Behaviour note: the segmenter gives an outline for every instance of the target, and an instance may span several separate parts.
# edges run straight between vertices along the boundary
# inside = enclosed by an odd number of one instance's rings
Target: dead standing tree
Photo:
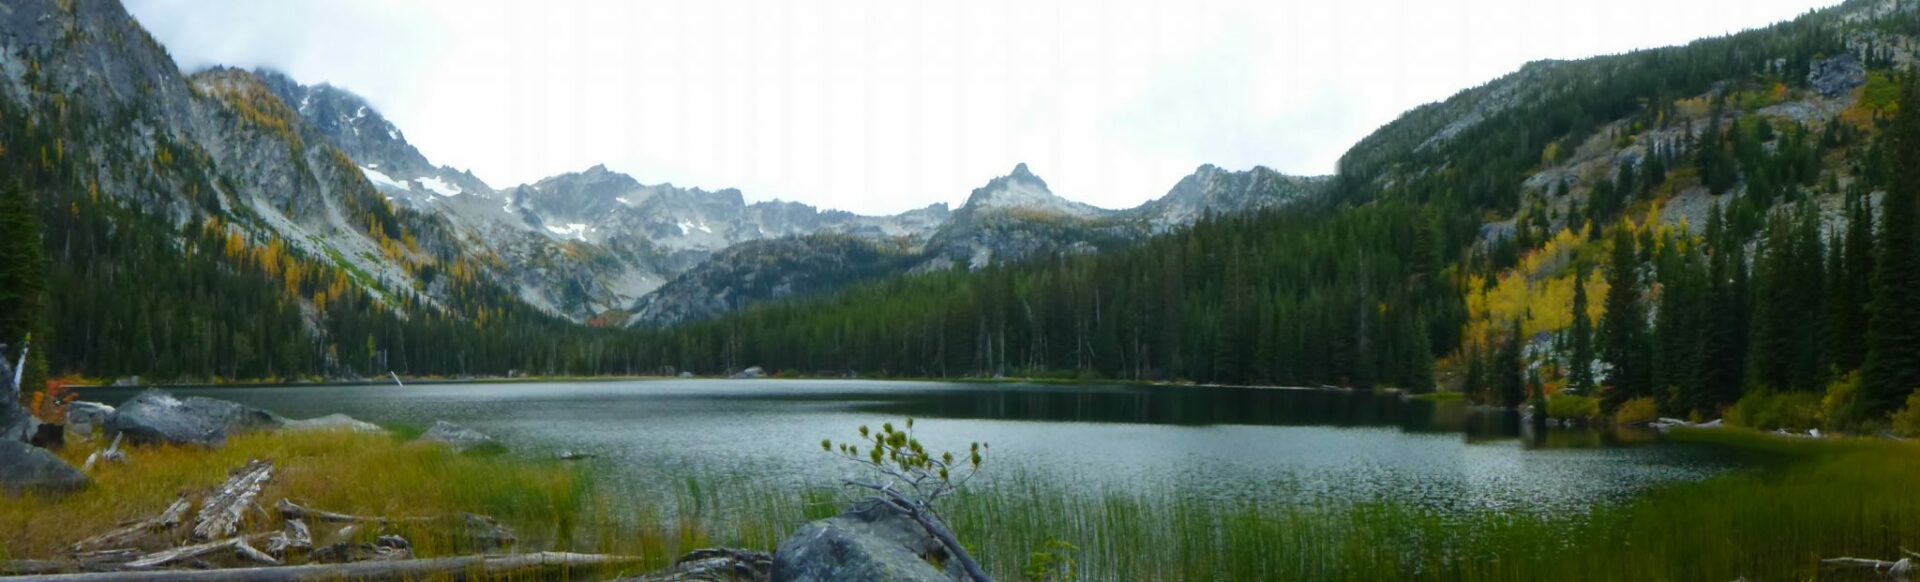
[[[821,442],[822,449],[856,463],[876,474],[877,482],[850,479],[842,482],[847,486],[871,492],[871,496],[856,503],[888,507],[910,518],[939,543],[975,582],[988,582],[992,580],[952,533],[938,509],[940,502],[956,493],[979,472],[989,448],[986,444],[973,442],[965,458],[958,458],[949,451],[934,457],[913,435],[914,420],[908,417],[903,430],[896,430],[892,423],[884,423],[880,431],[872,431],[866,426],[859,426],[859,443],[835,443],[828,439]]]

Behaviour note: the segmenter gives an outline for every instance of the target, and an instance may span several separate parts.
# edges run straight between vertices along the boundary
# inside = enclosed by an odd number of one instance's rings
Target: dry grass
[[[0,497],[0,558],[59,558],[72,543],[114,528],[123,522],[154,516],[183,491],[204,491],[226,480],[228,472],[255,458],[275,462],[278,471],[260,498],[264,506],[285,498],[312,507],[362,515],[427,516],[466,512],[493,516],[516,531],[525,546],[564,545],[573,533],[576,517],[591,496],[587,477],[577,470],[561,464],[495,456],[461,455],[439,446],[401,442],[396,437],[342,432],[244,434],[218,450],[187,447],[132,447],[130,464],[96,467],[92,489],[57,500],[29,495],[18,498]],[[451,542],[424,531],[413,543],[425,556],[447,551]],[[70,445],[61,455],[78,466],[94,447]],[[249,519],[265,519],[258,512]],[[256,530],[272,524],[254,524]]]

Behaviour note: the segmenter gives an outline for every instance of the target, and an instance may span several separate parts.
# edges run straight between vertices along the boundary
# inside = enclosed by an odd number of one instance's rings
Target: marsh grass
[[[1390,502],[1302,506],[1269,500],[1211,501],[1176,490],[1088,492],[1055,482],[1009,474],[953,497],[948,513],[958,536],[996,577],[1019,581],[1035,553],[1066,556],[1086,580],[1257,579],[1370,580],[1570,580],[1857,579],[1858,574],[1820,569],[1818,558],[1836,556],[1893,557],[1901,545],[1920,548],[1920,444],[1858,439],[1793,439],[1736,429],[1676,431],[1667,438],[1747,456],[1750,467],[1699,482],[1661,487],[1625,503],[1570,513],[1522,510],[1449,513]],[[138,449],[134,465],[102,472],[95,490],[59,501],[0,498],[0,551],[35,558],[118,523],[157,512],[179,489],[211,486],[248,458],[274,458],[285,471],[264,498],[288,497],[337,511],[391,515],[424,515],[464,511],[496,515],[522,535],[522,550],[557,549],[641,555],[656,569],[688,550],[719,545],[769,550],[803,523],[835,514],[852,496],[832,486],[762,475],[712,473],[689,467],[654,467],[667,485],[615,487],[590,468],[507,456],[462,455],[375,435],[242,436],[223,450]],[[428,553],[452,551],[446,543],[428,540]]]
[[[467,512],[494,516],[514,529],[524,543],[545,545],[569,543],[581,514],[592,501],[589,481],[580,471],[561,465],[495,456],[461,455],[439,446],[403,442],[390,436],[335,432],[243,434],[216,450],[190,447],[132,447],[130,464],[97,466],[91,489],[59,500],[36,496],[0,499],[0,556],[60,557],[71,543],[115,528],[123,522],[151,517],[173,501],[180,491],[206,491],[227,479],[228,472],[255,458],[275,462],[277,474],[260,496],[264,507],[284,498],[312,507],[354,514],[388,516],[430,516]],[[456,532],[412,531],[410,538],[419,554],[435,555],[459,551]],[[61,455],[78,465],[92,449],[71,445]]]

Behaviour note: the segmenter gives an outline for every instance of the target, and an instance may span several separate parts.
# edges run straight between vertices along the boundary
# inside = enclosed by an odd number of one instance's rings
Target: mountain
[[[1634,414],[1716,418],[1761,429],[1873,431],[1919,413],[1920,347],[1910,323],[1920,304],[1913,277],[1920,270],[1920,108],[1920,1],[1854,0],[1782,23],[1687,44],[1577,60],[1541,62],[1407,113],[1360,141],[1341,158],[1339,174],[1281,204],[1207,220],[1131,245],[1008,264],[993,217],[1009,218],[1020,229],[1075,223],[1077,232],[1125,223],[1127,213],[1064,210],[1024,168],[983,188],[930,240],[928,252],[985,257],[994,267],[882,279],[649,333],[649,341],[683,348],[668,357],[682,368],[718,369],[749,363],[769,369],[922,376],[1117,378],[1267,385],[1331,385],[1455,391],[1476,402],[1507,407],[1573,404],[1626,423]],[[1192,178],[1146,213],[1193,215],[1176,207],[1266,180],[1254,175],[1233,179]]]
[[[1273,207],[1310,196],[1325,189],[1332,179],[1326,176],[1306,177],[1286,175],[1262,166],[1239,172],[1225,170],[1207,163],[1180,181],[1166,195],[1125,212],[1146,222],[1154,233],[1165,233],[1194,223],[1204,216],[1233,214]]]
[[[1179,199],[1122,211],[1101,209],[1056,196],[1025,165],[977,190],[956,210],[941,203],[892,216],[866,216],[783,201],[747,203],[742,192],[649,184],[601,166],[514,186],[492,186],[466,170],[435,163],[366,100],[338,86],[304,84],[278,72],[217,67],[188,74],[113,0],[21,0],[0,7],[0,165],[35,196],[57,264],[48,336],[74,342],[49,352],[56,369],[103,374],[150,371],[165,377],[260,377],[294,375],[370,375],[398,367],[436,373],[495,373],[580,365],[577,350],[595,351],[608,340],[572,326],[620,321],[686,322],[769,300],[829,292],[848,284],[907,273],[1006,264],[1054,251],[1082,253],[1129,246],[1213,211],[1225,213],[1277,204],[1296,194],[1246,188],[1235,194],[1180,194]],[[143,355],[123,347],[91,349],[88,342],[124,334],[151,348]],[[508,338],[541,338],[554,350],[519,353]],[[650,298],[685,272],[687,282]]]
[[[841,234],[818,234],[751,241],[731,246],[672,279],[666,285],[642,298],[634,307],[632,324],[645,327],[662,327],[711,318],[721,314],[737,311],[756,303],[801,297],[901,273],[917,255],[903,245]]]
[[[895,244],[852,244],[840,237],[803,237],[782,239],[776,244],[738,246],[706,259],[640,300],[632,310],[631,326],[660,327],[713,318],[757,303],[803,297],[889,276],[949,271],[959,267],[974,271],[996,264],[1015,263],[1048,253],[1085,254],[1122,249],[1143,242],[1153,235],[1187,227],[1209,214],[1222,216],[1281,206],[1326,190],[1329,178],[1288,176],[1263,167],[1234,172],[1206,164],[1178,182],[1165,196],[1126,210],[1110,210],[1072,201],[1054,193],[1025,163],[973,190],[960,208],[947,214],[943,205],[924,210],[922,227],[933,229],[927,237],[908,237]]]

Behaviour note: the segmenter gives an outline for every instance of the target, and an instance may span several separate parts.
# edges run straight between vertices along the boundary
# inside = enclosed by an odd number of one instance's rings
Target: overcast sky
[[[434,162],[471,170],[498,189],[601,163],[648,183],[741,188],[749,201],[778,198],[870,213],[896,212],[936,202],[960,203],[971,189],[1025,161],[1062,196],[1108,207],[1127,207],[1158,196],[1203,162],[1240,170],[1259,164],[1295,174],[1328,174],[1345,148],[1405,110],[1490,80],[1534,59],[1582,57],[1677,43],[1785,20],[1834,0],[1614,0],[1576,3],[1533,0],[1290,0],[1049,3],[1007,0],[930,3],[896,0],[810,2],[395,0],[126,0],[131,11],[188,71],[218,64],[279,69],[308,84],[331,83],[363,95]]]

